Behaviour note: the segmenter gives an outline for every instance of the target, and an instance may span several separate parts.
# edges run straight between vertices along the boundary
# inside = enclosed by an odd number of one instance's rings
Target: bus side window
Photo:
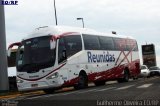
[[[99,36],[100,46],[101,46],[101,50],[114,50],[114,43],[112,38],[110,37],[103,36]]]
[[[83,34],[83,38],[84,42],[85,50],[100,50],[100,44],[98,36],[94,35],[87,35]]]
[[[82,50],[82,45],[81,36],[79,35],[71,35],[69,36],[65,36],[64,39],[66,50],[67,57],[69,57],[73,55]]]
[[[114,38],[115,51],[116,50],[120,51],[118,50],[122,51],[126,51],[127,49],[126,48],[126,44],[125,39],[119,38]]]
[[[138,51],[138,49],[137,42],[135,40],[131,39],[126,39],[126,47],[127,51]]]
[[[58,49],[58,63],[60,63],[64,61],[65,59],[66,61],[66,58],[64,52],[66,52],[66,46],[65,48],[64,38],[60,38],[59,40]]]

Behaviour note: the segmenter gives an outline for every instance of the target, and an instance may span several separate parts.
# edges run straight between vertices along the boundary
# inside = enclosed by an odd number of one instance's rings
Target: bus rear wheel
[[[124,72],[124,77],[122,78],[117,79],[118,83],[127,82],[129,81],[129,72],[130,71],[126,70]]]
[[[124,79],[123,77],[124,82],[128,82],[129,80],[129,71],[125,71],[124,74]]]
[[[83,89],[88,87],[88,78],[86,74],[84,73],[80,73],[79,77],[78,78],[78,82],[75,86],[74,84],[74,88],[78,90],[79,89]]]

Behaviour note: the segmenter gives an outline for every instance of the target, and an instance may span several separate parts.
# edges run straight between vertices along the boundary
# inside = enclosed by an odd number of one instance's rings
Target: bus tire
[[[51,94],[54,93],[54,89],[44,89],[43,91],[47,94]]]
[[[127,70],[124,71],[124,76],[123,80],[124,82],[128,82],[129,80],[129,71]]]
[[[138,80],[138,76],[134,76],[133,79],[134,80]]]
[[[97,86],[101,86],[106,84],[104,83],[107,81],[98,81],[96,82],[93,83]]]
[[[118,83],[128,82],[129,80],[129,75],[130,77],[129,72],[130,71],[126,70],[125,69],[123,78],[119,78],[117,79]]]
[[[81,74],[80,72],[78,79],[78,83],[73,87],[78,90],[79,89],[83,89],[88,87],[88,78],[86,74],[87,73],[82,72]]]
[[[123,81],[123,79],[122,78],[118,78],[117,81],[118,83],[122,83]]]
[[[124,74],[124,79],[123,77],[124,81],[124,82],[128,82],[129,80],[129,71],[127,69]]]

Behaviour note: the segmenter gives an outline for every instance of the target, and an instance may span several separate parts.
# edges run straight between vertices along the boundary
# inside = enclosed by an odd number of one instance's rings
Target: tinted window
[[[60,38],[59,40],[58,51],[58,63],[59,63],[65,60],[63,57],[63,50],[66,50],[65,45],[64,38]]]
[[[142,71],[143,69],[147,69],[146,68],[145,66],[141,66]]]
[[[114,38],[114,42],[115,50],[126,51],[126,44],[125,39],[119,38]]]
[[[111,37],[100,36],[99,38],[101,49],[102,50],[113,50],[114,49],[114,45],[113,40]]]
[[[41,36],[43,37],[38,37],[29,39],[22,41],[22,45],[18,48],[18,50],[16,58],[17,71],[32,73],[33,72],[37,72],[41,69],[53,66],[55,62],[56,50],[57,49],[50,49],[50,41],[52,36]]]
[[[66,50],[66,53],[67,57],[71,56],[78,52],[82,50],[82,46],[81,37],[80,35],[73,35],[69,36],[65,36],[59,39],[59,48],[58,53],[59,51],[58,56],[58,61],[59,63],[63,61],[63,50]]]
[[[126,50],[131,51],[131,50],[135,51],[139,51],[138,50],[137,42],[134,40],[130,39],[126,39]]]
[[[86,50],[99,50],[100,49],[100,45],[99,41],[98,36],[87,35],[83,35],[84,45]]]
[[[151,67],[148,69],[153,70],[159,70],[160,68],[158,67]]]
[[[138,51],[138,45],[136,41],[135,41],[134,45],[135,43],[135,49],[134,47],[133,51]]]
[[[67,57],[72,55],[80,51],[81,49],[82,51],[82,47],[81,36],[76,35],[72,35],[70,36],[66,36],[64,37],[66,50],[67,54]]]

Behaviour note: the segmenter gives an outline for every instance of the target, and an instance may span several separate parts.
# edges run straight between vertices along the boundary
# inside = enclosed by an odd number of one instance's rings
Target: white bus
[[[84,88],[88,86],[88,82],[94,82],[96,86],[104,85],[106,81],[111,80],[116,80],[119,82],[125,82],[129,80],[130,77],[135,78],[139,75],[140,71],[140,62],[137,43],[135,39],[128,37],[112,34],[99,33],[99,32],[90,29],[61,26],[47,26],[43,27],[39,27],[20,42],[17,42],[9,46],[9,51],[14,45],[18,46],[18,50],[16,59],[17,77],[17,85],[19,91],[34,90],[41,89],[48,93],[53,93],[54,89],[68,86],[73,86],[77,89]]]

